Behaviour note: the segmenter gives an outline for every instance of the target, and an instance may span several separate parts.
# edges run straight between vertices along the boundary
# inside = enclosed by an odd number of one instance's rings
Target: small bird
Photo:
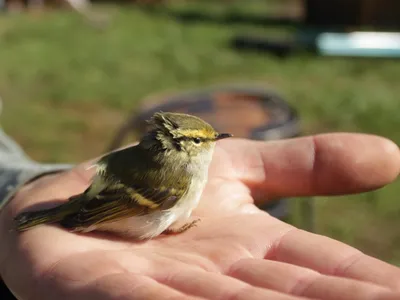
[[[23,231],[38,225],[48,223],[57,223],[72,232],[105,231],[141,240],[153,238],[163,233],[180,233],[194,226],[198,220],[188,221],[193,210],[198,204],[208,177],[208,171],[216,141],[233,136],[227,133],[218,133],[212,126],[196,116],[178,113],[156,112],[149,121],[150,128],[137,145],[113,152],[100,158],[94,165],[96,172],[91,184],[83,193],[72,197],[66,202],[56,207],[37,211],[21,213],[15,217],[17,231]],[[173,228],[179,222],[184,225]]]

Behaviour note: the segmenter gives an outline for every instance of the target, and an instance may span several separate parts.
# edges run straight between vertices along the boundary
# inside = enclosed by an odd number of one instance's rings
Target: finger
[[[360,299],[365,300],[382,299],[397,299],[400,295],[386,288],[376,285],[355,280],[323,275],[310,269],[304,268],[289,264],[265,260],[253,259],[244,259],[233,265],[230,269],[228,275],[258,287],[276,290],[284,293],[308,297],[314,299],[337,300],[355,300]]]
[[[307,299],[302,297],[294,296],[262,288],[255,287],[236,279],[220,274],[190,269],[181,270],[165,278],[161,277],[156,280],[159,281],[167,285],[184,293],[202,297],[208,299],[216,299],[259,300],[269,299],[284,300],[294,300]]]
[[[275,244],[267,254],[266,258],[309,268],[324,274],[355,279],[373,283],[399,291],[400,291],[400,269],[392,265],[366,255],[356,249],[342,243],[326,237],[310,233],[305,231],[295,229],[288,232],[275,242]]]
[[[398,146],[389,140],[377,136],[358,134],[337,133],[298,138],[281,141],[266,142],[259,142],[233,139],[222,141],[214,159],[224,156],[231,157],[232,170],[236,173],[237,178],[247,183],[254,193],[268,194],[270,198],[277,197],[315,195],[334,195],[360,192],[375,189],[391,182],[397,177],[400,171],[400,152]]]

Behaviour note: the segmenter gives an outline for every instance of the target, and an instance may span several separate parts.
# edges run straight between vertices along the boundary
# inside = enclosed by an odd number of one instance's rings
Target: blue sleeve
[[[0,127],[0,210],[6,205],[18,189],[25,184],[35,178],[42,175],[58,172],[70,169],[74,165],[60,164],[41,164],[31,160],[17,144],[11,138],[7,136]]]

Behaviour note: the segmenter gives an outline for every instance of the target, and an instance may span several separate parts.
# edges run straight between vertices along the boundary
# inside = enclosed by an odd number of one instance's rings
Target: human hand
[[[366,191],[383,186],[396,178],[400,169],[400,153],[398,147],[388,140],[372,136],[352,134],[330,134],[267,143],[233,139],[219,142],[210,169],[209,181],[199,206],[193,213],[202,220],[197,226],[179,235],[162,236],[146,242],[135,242],[100,233],[84,234],[71,233],[57,226],[42,226],[20,233],[13,231],[13,217],[22,210],[41,203],[64,199],[81,192],[89,185],[93,170],[86,170],[87,164],[80,165],[68,172],[43,177],[23,187],[0,215],[0,274],[13,292],[21,299],[72,299],[76,300],[149,299],[304,299],[300,297],[319,299],[400,299],[400,269],[368,256],[349,246],[325,237],[303,231],[270,216],[254,206],[274,198],[292,196],[344,194]]]

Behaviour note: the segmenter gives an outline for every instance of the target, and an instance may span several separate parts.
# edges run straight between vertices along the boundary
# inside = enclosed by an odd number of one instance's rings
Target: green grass
[[[184,24],[166,16],[147,13],[138,9],[109,7],[112,17],[112,25],[103,31],[97,31],[85,24],[78,16],[66,11],[57,11],[36,15],[2,15],[0,19],[0,94],[6,102],[0,123],[26,150],[32,157],[40,161],[77,162],[101,154],[115,132],[140,101],[151,94],[190,88],[225,82],[257,82],[276,89],[299,111],[305,132],[357,131],[382,135],[400,143],[399,61],[362,59],[326,58],[303,54],[280,60],[265,54],[238,53],[229,48],[228,41],[235,33],[254,32],[276,32],[275,28],[267,29],[242,25],[221,25],[209,23]],[[400,203],[395,192],[400,192],[400,184],[397,182],[376,192],[359,195],[317,199],[317,231],[351,244],[370,254],[394,263],[400,263]],[[221,13],[221,9],[212,8],[213,13]],[[190,8],[205,9],[204,5]]]

